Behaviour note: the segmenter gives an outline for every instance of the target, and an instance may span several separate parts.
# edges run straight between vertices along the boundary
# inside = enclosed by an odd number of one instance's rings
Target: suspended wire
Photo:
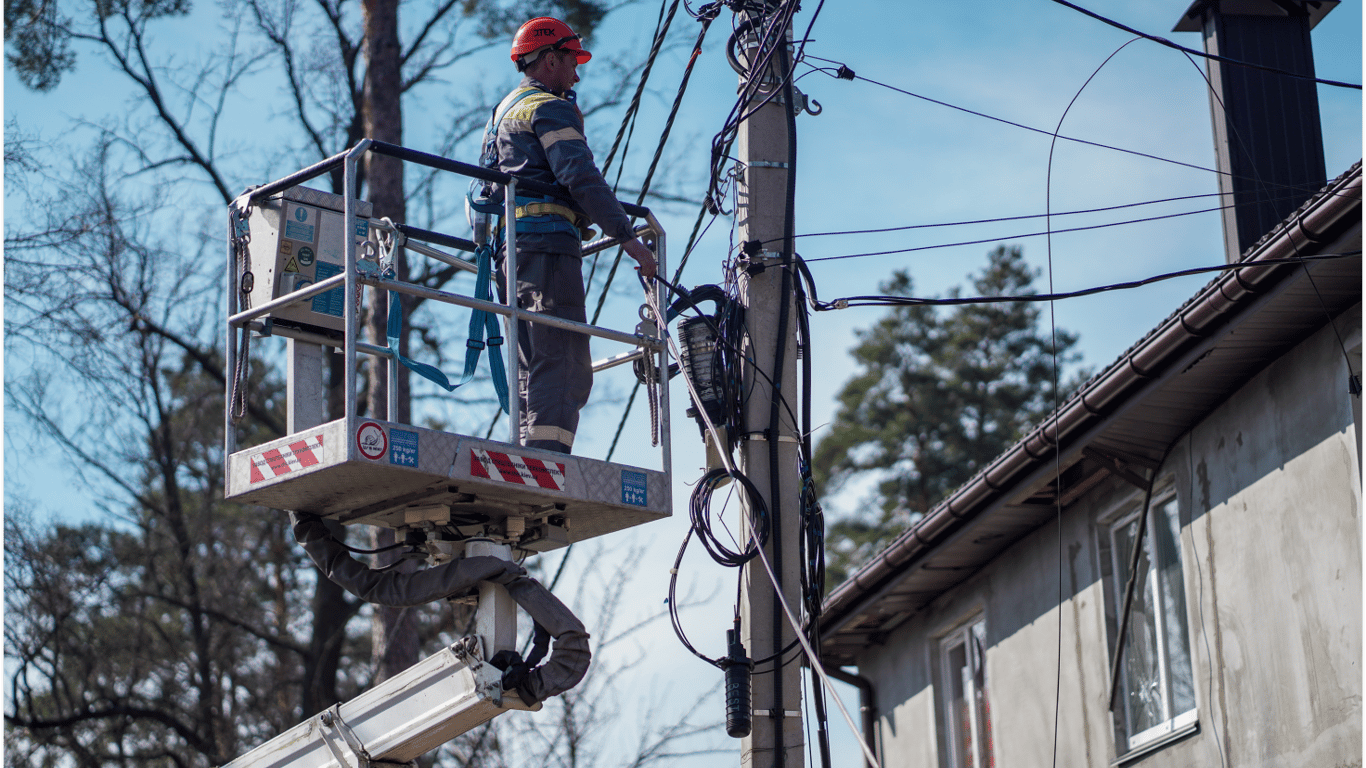
[[[982,296],[939,298],[925,298],[878,295],[851,296],[827,302],[814,302],[818,311],[841,309],[848,307],[897,306],[948,306],[957,305],[1026,302],[1048,302],[1082,297],[1106,292],[1132,289],[1171,279],[1212,272],[1221,272],[1344,258],[1359,257],[1363,251],[1357,250],[1275,259],[1268,259],[1192,268],[1151,276],[1146,278],[1065,292],[1003,296]]]
[[[1059,399],[1060,375],[1059,371],[1055,300],[1049,300],[1050,343],[1053,405],[1052,414],[1054,442],[1055,486],[1058,492],[1055,497],[1057,536],[1057,630],[1055,680],[1055,704],[1052,746],[1052,765],[1056,768],[1058,755],[1058,737],[1060,724],[1062,648],[1063,644],[1063,556],[1064,546],[1062,519],[1063,509],[1061,493],[1062,485],[1061,452],[1059,443]],[[1053,132],[1049,150],[1046,175],[1045,193],[1047,274],[1050,294],[1054,293],[1054,269],[1053,264],[1051,200],[1053,161],[1059,135],[1066,117],[1085,89],[1106,65],[1126,47],[1140,38],[1136,38],[1124,43],[1107,56],[1078,89],[1061,115]]]
[[[1125,225],[1150,222],[1220,211],[1235,207],[1231,205],[1121,221],[1028,233],[1024,233],[948,243],[852,254],[806,259],[812,263],[817,262],[890,255],[996,242],[1046,236],[1057,234],[1096,230]],[[935,225],[917,225],[922,228]]]
[[[1280,75],[1331,86],[1362,90],[1362,85],[1339,81],[1323,79],[1278,68],[1209,53],[1185,47],[1167,39],[1140,31],[1065,0],[1052,1],[1126,32],[1187,54],[1225,63],[1269,72]]]
[[[614,160],[619,146],[625,141],[622,151],[622,161],[618,168],[612,187],[614,195],[619,188],[626,155],[629,149],[640,107],[642,96],[656,60],[678,7],[678,0],[674,0],[671,6],[665,0],[661,4],[652,43],[634,93],[603,166],[602,172],[605,177]],[[591,322],[595,324],[622,253],[618,250],[611,273],[606,281],[598,306]],[[591,286],[602,252],[594,253],[586,283]],[[643,199],[645,189],[642,189],[641,195]]]
[[[1046,136],[1053,137],[1051,131],[1006,119],[923,95],[853,73],[841,64],[848,76],[839,79],[858,80],[941,106]],[[1143,152],[1078,138],[1061,135],[1057,139],[1144,158],[1191,169],[1236,178],[1242,178],[1233,173]],[[1294,188],[1289,185],[1278,184],[1273,186]],[[813,55],[807,58],[820,58]]]
[[[637,204],[641,206],[647,196],[684,97],[696,62],[701,52],[705,37],[713,19],[704,17],[690,57],[683,74],[669,114],[637,198]],[[622,249],[618,249],[610,270],[606,279],[590,322],[595,325],[605,305],[608,292],[622,259]]]
[[[1028,214],[1022,215],[950,222],[906,225],[871,229],[819,232],[796,234],[795,238],[887,233],[923,229],[941,228],[1021,221],[1047,218],[1051,214]],[[1214,192],[1173,197],[1087,209],[1055,213],[1051,213],[1052,217],[1092,214],[1210,197],[1233,196],[1232,192]],[[1176,214],[1176,216],[1192,215],[1223,210],[1234,206],[1222,206]],[[1264,201],[1281,201],[1300,198],[1300,196],[1285,195],[1277,197],[1268,198]],[[1154,219],[1139,219],[1129,221],[1115,222],[1104,226],[1112,226],[1149,221]],[[776,238],[765,243],[777,242]]]
[[[668,6],[668,0],[661,3],[651,47],[635,91],[602,168],[602,174],[606,174],[613,164],[618,149],[625,139],[625,146],[622,150],[622,167],[629,148],[630,138],[634,131],[635,119],[638,114],[644,90],[652,71],[654,64],[678,6],[678,0],[674,0],[672,6]],[[614,191],[620,180],[621,171],[619,167]]]
[[[1220,211],[1237,207],[1232,205],[1203,209],[1121,221],[1028,233],[1024,233],[951,243],[910,247],[910,248],[813,258],[806,261],[812,262],[827,261],[888,255],[996,242],[1046,236],[1057,234],[1096,230],[1119,226],[1157,221]],[[951,225],[914,225],[899,229],[912,229]],[[1037,216],[1019,218],[1038,218]],[[972,223],[990,223],[986,221]],[[846,234],[844,233],[826,233],[830,234]]]

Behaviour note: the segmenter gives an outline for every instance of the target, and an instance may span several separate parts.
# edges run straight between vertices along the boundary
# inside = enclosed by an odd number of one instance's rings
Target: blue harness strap
[[[443,372],[431,365],[413,360],[401,354],[399,339],[402,330],[403,316],[400,295],[390,291],[387,325],[388,346],[394,358],[406,367],[450,392],[470,382],[475,374],[481,352],[488,346],[490,371],[501,408],[505,412],[509,411],[507,377],[500,348],[504,339],[500,334],[498,321],[494,313],[476,309],[472,310],[463,375],[460,382],[452,384]],[[488,245],[481,245],[475,255],[478,268],[474,298],[493,302],[491,283],[493,249]]]

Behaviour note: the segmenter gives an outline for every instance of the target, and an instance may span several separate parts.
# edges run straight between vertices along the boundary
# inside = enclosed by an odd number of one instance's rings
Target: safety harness
[[[464,369],[461,380],[455,384],[440,370],[431,365],[410,359],[400,352],[400,340],[403,324],[403,312],[400,294],[390,291],[386,332],[389,349],[399,363],[450,392],[470,382],[474,377],[482,351],[487,347],[489,351],[490,374],[502,410],[509,413],[507,376],[500,348],[503,341],[495,314],[485,310],[471,309]],[[492,265],[493,247],[487,243],[477,247],[474,258],[477,268],[473,298],[493,303],[492,286]],[[386,271],[393,271],[392,263]]]
[[[581,237],[589,224],[586,218],[556,196],[519,192],[515,199],[516,232],[540,234],[562,232]],[[532,86],[526,86],[510,94],[492,114],[485,131],[480,165],[491,170],[498,170],[497,136],[502,120],[511,109],[525,98],[534,94],[547,92]],[[467,195],[471,208],[482,213],[499,216],[504,212],[504,189],[501,185],[475,179],[471,184]]]

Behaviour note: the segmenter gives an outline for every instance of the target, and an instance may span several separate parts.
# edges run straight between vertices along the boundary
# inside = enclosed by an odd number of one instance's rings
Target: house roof
[[[1146,484],[1146,471],[1157,469],[1167,446],[1288,349],[1361,300],[1361,242],[1362,170],[1360,161],[1320,191],[1242,255],[1241,264],[1354,252],[1354,256],[1240,268],[1222,272],[1016,443],[930,511],[826,596],[822,620],[822,654],[828,666],[851,664],[865,647],[881,643],[886,634],[947,590],[960,583],[1109,475]]]

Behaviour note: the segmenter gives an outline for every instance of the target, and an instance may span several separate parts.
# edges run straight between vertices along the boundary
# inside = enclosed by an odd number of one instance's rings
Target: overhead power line
[[[1091,225],[1041,231],[994,237],[881,251],[850,254],[806,259],[808,263],[899,254],[970,245],[977,245],[996,242],[1046,236],[1056,234],[1088,231],[1126,225],[1150,222],[1219,211],[1235,207],[1230,205],[1128,220]],[[928,227],[934,225],[918,225]]]
[[[868,229],[805,233],[799,234],[794,237],[813,237],[876,234],[913,230],[989,224],[1099,213],[1138,207],[1210,197],[1232,196],[1227,191],[1180,196],[1087,209],[1054,213],[1029,214],[950,222],[937,222]],[[1170,215],[1181,216],[1221,210],[1232,206],[1223,206]],[[1099,225],[1095,228],[1147,221],[1153,219],[1139,219]],[[1288,195],[1268,200],[1285,200],[1293,197]],[[812,259],[809,261],[818,261],[823,259]],[[1056,232],[1071,230],[1052,230]]]
[[[840,64],[838,69],[831,71],[826,68],[814,68],[813,71],[818,71],[837,79],[856,80],[864,82],[934,104],[1053,138],[1053,131],[1021,123],[924,95],[857,74],[841,63],[830,59],[826,59],[808,54],[806,58]],[[1057,134],[1057,139],[1144,158],[1191,169],[1236,178],[1251,178],[1239,176],[1230,172],[1103,143]]]
[[[1121,30],[1185,53],[1229,64],[1256,69],[1294,78],[1308,80],[1325,85],[1361,90],[1363,85],[1339,81],[1323,79],[1278,68],[1217,55],[1179,45],[1165,38],[1140,31],[1065,0],[1052,0],[1057,3]]]

